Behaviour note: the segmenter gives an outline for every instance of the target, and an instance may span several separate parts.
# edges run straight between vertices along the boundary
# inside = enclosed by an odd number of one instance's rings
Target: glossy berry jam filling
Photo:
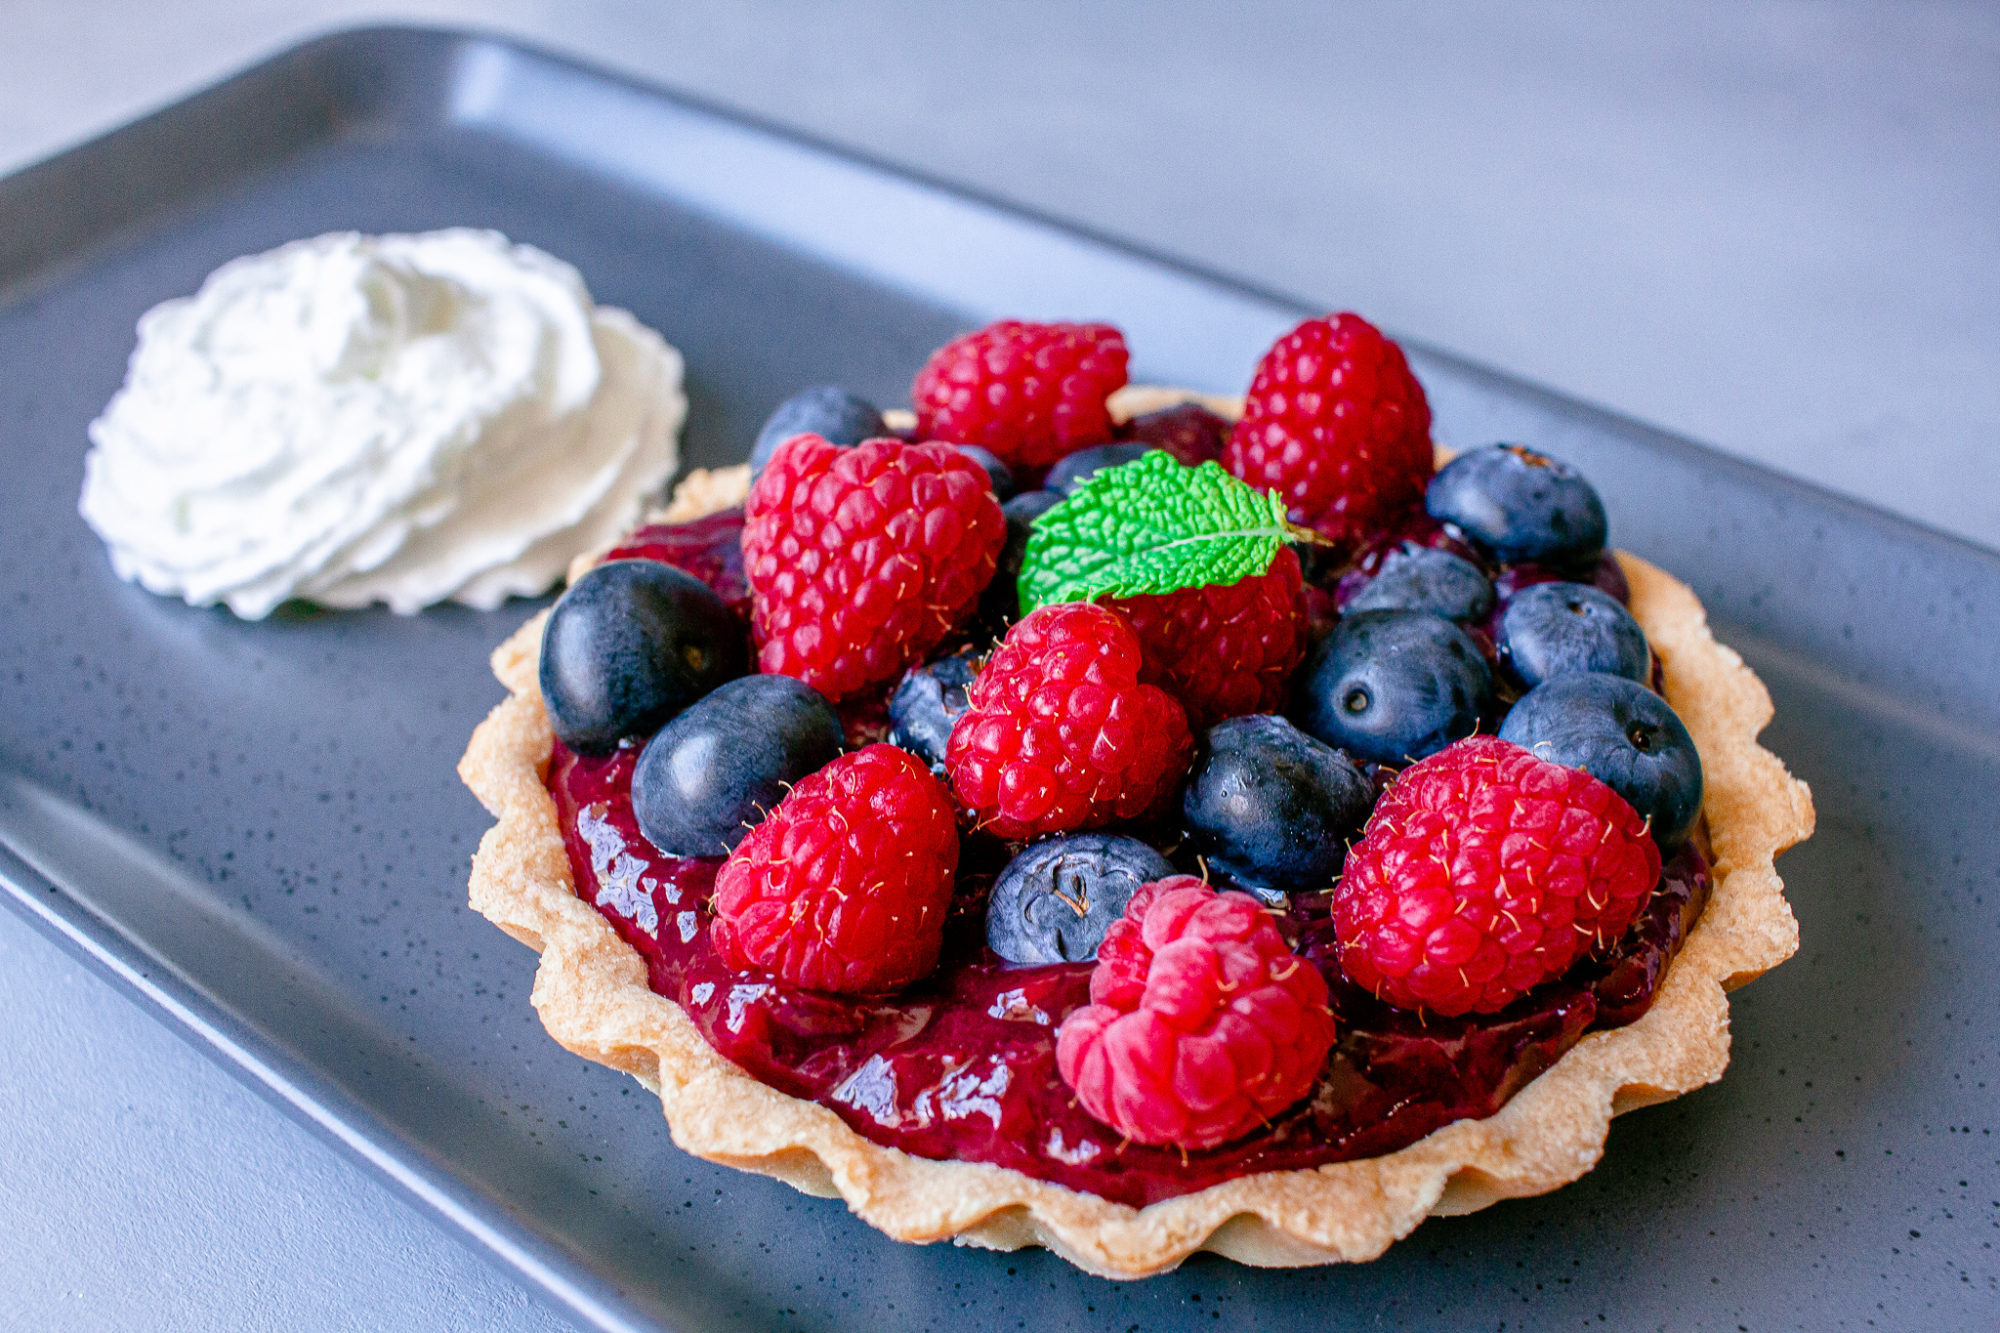
[[[1313,1093],[1258,1132],[1197,1154],[1127,1142],[1081,1110],[1055,1068],[1055,1029],[1072,1010],[1088,1002],[1089,963],[1015,968],[984,946],[983,899],[1008,850],[990,838],[967,837],[942,961],[932,977],[890,998],[870,1000],[811,992],[722,965],[709,943],[707,904],[720,861],[661,855],[638,831],[629,794],[636,746],[599,758],[580,757],[557,744],[547,775],[580,897],[593,904],[646,961],[651,989],[679,1005],[713,1047],[754,1077],[780,1091],[827,1106],[866,1139],[926,1158],[986,1162],[1136,1207],[1258,1172],[1302,1168],[1393,1152],[1458,1119],[1488,1117],[1591,1030],[1630,1024],[1649,1009],[1663,974],[1709,897],[1709,866],[1692,843],[1669,860],[1647,908],[1620,941],[1496,1014],[1446,1019],[1391,1008],[1343,977],[1324,895],[1299,898],[1282,924],[1297,947],[1327,978],[1340,1036]],[[727,600],[748,602],[735,542],[741,515],[733,511],[688,524],[640,529],[614,556],[665,559],[710,582]],[[873,698],[847,711],[850,736],[873,738],[882,704]]]

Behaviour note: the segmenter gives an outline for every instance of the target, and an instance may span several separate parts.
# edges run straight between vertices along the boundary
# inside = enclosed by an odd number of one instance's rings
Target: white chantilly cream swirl
[[[403,614],[449,598],[481,609],[548,589],[577,554],[613,540],[674,472],[686,404],[680,353],[623,310],[596,307],[574,267],[488,230],[455,229],[415,235],[327,234],[233,261],[209,276],[195,296],[166,302],[144,315],[125,383],[91,427],[80,512],[108,545],[116,573],[151,590],[259,619],[290,597],[346,608],[382,602]]]

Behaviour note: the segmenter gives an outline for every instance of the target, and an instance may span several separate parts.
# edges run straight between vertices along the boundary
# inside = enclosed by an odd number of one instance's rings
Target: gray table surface
[[[1989,4],[1713,3],[1459,5],[1155,4],[1039,0],[952,9],[917,0],[813,5],[747,0],[725,6],[638,0],[441,0],[388,6],[329,0],[0,0],[0,173],[29,163],[317,30],[384,19],[483,24],[701,94],[1266,284],[1294,291],[1996,547],[2000,540],[2000,8]],[[567,1328],[365,1172],[306,1133],[21,922],[0,911],[0,1188],[33,1223],[0,1239],[0,1326],[30,1329]]]

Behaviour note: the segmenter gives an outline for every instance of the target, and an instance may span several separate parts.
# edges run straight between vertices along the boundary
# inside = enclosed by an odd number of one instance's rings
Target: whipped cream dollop
[[[578,554],[609,542],[627,528],[675,470],[686,402],[680,353],[623,310],[596,307],[574,267],[492,231],[455,229],[412,235],[327,234],[233,261],[211,274],[194,296],[165,302],[143,315],[125,383],[91,427],[80,512],[107,544],[116,573],[151,590],[258,619],[291,597],[343,608],[382,602],[403,614],[449,598],[482,609],[548,589]]]

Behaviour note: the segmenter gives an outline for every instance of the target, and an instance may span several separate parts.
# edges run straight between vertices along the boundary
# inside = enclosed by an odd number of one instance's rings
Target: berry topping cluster
[[[1258,363],[1238,421],[1191,403],[1120,421],[1110,400],[1128,377],[1123,335],[1104,324],[997,323],[941,347],[915,376],[913,431],[843,387],[811,387],[778,406],[756,441],[732,601],[709,589],[728,561],[614,560],[588,572],[559,601],[544,633],[540,685],[556,737],[583,756],[633,747],[632,810],[642,835],[669,857],[717,858],[708,937],[724,965],[833,995],[884,995],[963,965],[1090,968],[1089,1004],[1050,1014],[1059,1073],[1086,1112],[1135,1142],[1200,1150],[1236,1139],[1309,1095],[1337,1039],[1329,986],[1364,987],[1385,1004],[1441,1016],[1499,1012],[1618,941],[1650,901],[1665,857],[1698,831],[1703,776],[1692,737],[1656,689],[1660,663],[1628,608],[1597,492],[1567,464],[1516,444],[1469,450],[1434,475],[1429,405],[1400,348],[1357,315],[1306,320]],[[946,931],[946,918],[984,913],[984,935]],[[1339,946],[1294,952],[1309,933]]]

